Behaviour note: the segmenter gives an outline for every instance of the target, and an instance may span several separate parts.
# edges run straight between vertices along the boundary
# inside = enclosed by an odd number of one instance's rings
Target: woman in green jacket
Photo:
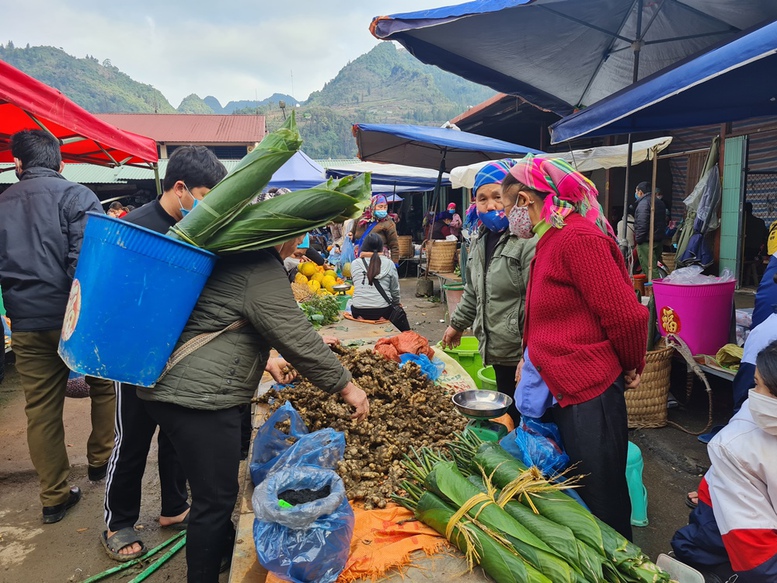
[[[479,342],[479,348],[484,365],[493,365],[498,390],[513,398],[515,390],[515,374],[521,355],[525,294],[531,260],[534,254],[535,240],[511,236],[501,200],[500,185],[512,165],[512,160],[502,160],[487,164],[476,176],[475,193],[478,217],[482,223],[477,236],[469,251],[466,269],[466,283],[462,298],[451,318],[451,324],[445,331],[442,341],[443,348],[459,346],[463,332],[471,327]],[[520,416],[514,403],[508,412],[516,424]]]

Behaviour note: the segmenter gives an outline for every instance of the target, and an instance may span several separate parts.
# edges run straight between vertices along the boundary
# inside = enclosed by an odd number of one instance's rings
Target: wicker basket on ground
[[[456,241],[427,240],[424,244],[426,249],[426,253],[428,258],[428,271],[438,273],[452,273],[455,267],[455,260],[457,245]]]
[[[414,250],[412,242],[412,235],[399,235],[398,238],[399,251],[399,255],[401,259],[412,258],[414,255]]]
[[[646,359],[646,365],[641,377],[640,385],[636,389],[626,390],[625,395],[629,428],[655,428],[667,426],[667,401],[670,388],[670,381],[671,365],[674,348],[662,346],[655,350],[647,352]]]
[[[676,253],[662,253],[662,262],[670,273],[675,270],[676,266]]]

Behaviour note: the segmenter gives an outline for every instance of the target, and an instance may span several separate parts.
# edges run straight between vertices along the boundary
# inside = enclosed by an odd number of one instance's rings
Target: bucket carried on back
[[[214,254],[139,226],[98,213],[90,212],[67,307],[59,347],[59,354],[70,369],[79,373],[146,387],[153,386],[164,368],[217,259]]]

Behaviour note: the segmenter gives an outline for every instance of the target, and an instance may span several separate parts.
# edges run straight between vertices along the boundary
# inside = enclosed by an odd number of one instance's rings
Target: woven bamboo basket
[[[452,273],[455,267],[455,257],[457,246],[457,241],[435,241],[427,240],[425,244],[428,258],[428,269],[430,272],[443,273]]]
[[[668,273],[674,271],[676,267],[676,253],[662,253],[662,263],[666,266]]]
[[[414,255],[414,250],[412,242],[412,235],[402,235],[398,236],[399,252],[399,256],[403,259],[408,258],[412,258]]]
[[[636,389],[626,390],[625,395],[629,428],[653,428],[664,427],[667,423],[667,402],[670,385],[671,362],[674,349],[670,347],[664,347],[646,353],[646,365],[641,377],[640,385]]]

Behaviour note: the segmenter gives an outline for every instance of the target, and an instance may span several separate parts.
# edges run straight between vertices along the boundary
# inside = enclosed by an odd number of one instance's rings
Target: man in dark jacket
[[[7,312],[13,327],[13,349],[26,400],[27,434],[31,458],[40,480],[44,523],[58,522],[81,498],[80,488],[67,486],[70,466],[66,449],[62,414],[69,371],[57,352],[67,302],[86,223],[88,211],[103,212],[98,198],[86,187],[66,180],[60,173],[63,167],[58,141],[46,131],[34,130],[19,132],[11,137],[11,148],[19,181],[0,195],[0,282]],[[113,382],[87,377],[90,386],[92,431],[86,446],[90,480],[98,480],[104,477],[113,442],[115,395]]]
[[[651,184],[642,181],[636,188],[635,196],[637,200],[634,213],[635,219],[635,241],[637,245],[638,258],[644,274],[649,275],[650,234],[651,206]],[[653,257],[653,275],[658,274],[658,260],[661,256],[663,248],[663,240],[666,228],[666,206],[660,198],[655,199]]]

